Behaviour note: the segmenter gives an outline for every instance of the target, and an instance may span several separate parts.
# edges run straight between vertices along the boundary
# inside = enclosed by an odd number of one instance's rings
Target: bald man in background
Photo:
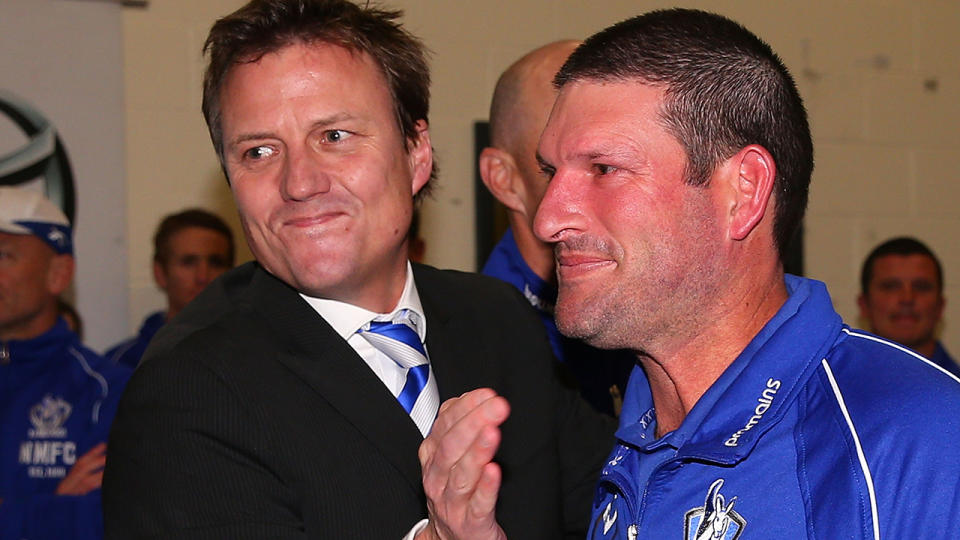
[[[552,247],[537,239],[532,230],[533,218],[548,186],[535,157],[537,143],[556,97],[551,81],[563,63],[580,42],[567,40],[551,43],[529,52],[514,63],[500,76],[495,88],[490,111],[491,146],[482,151],[479,162],[481,176],[490,193],[507,208],[510,227],[492,252],[481,272],[505,281],[517,288],[538,312],[547,331],[551,346],[558,360],[567,365],[579,383],[583,397],[598,411],[615,417],[618,413],[620,390],[624,388],[635,363],[633,355],[620,351],[604,351],[563,336],[557,330],[553,314],[557,291]]]

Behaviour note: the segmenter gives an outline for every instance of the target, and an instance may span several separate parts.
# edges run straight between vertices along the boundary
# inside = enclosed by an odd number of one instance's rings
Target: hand
[[[501,480],[501,469],[492,461],[501,440],[500,426],[509,415],[509,403],[490,389],[478,389],[443,403],[429,435],[420,446],[419,455],[423,473],[423,484],[427,498],[429,525],[417,536],[417,540],[506,540],[506,536],[496,521],[495,508]]]
[[[106,456],[106,443],[99,443],[77,460],[63,479],[58,485],[55,494],[60,495],[83,495],[101,487]]]

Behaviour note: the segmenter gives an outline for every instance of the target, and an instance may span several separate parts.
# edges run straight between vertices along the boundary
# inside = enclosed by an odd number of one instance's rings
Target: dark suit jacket
[[[127,388],[111,434],[102,494],[108,539],[317,539],[340,538],[398,539],[427,514],[417,453],[422,437],[411,419],[354,350],[292,289],[252,262],[225,274],[158,335]],[[596,478],[612,443],[612,425],[590,411],[574,393],[560,385],[543,328],[524,300],[506,284],[478,276],[415,266],[415,278],[427,320],[427,346],[442,401],[477,387],[492,387],[511,402],[511,418],[502,426],[503,437],[497,460],[505,473],[496,515],[510,539],[583,537]]]

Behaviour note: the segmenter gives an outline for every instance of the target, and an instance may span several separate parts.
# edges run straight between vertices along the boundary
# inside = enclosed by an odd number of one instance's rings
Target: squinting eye
[[[344,130],[336,129],[328,130],[323,132],[322,136],[323,142],[328,143],[335,143],[340,142],[352,136],[352,133]]]
[[[603,176],[604,175],[610,174],[617,171],[619,169],[613,166],[602,164],[595,164],[594,167],[599,175]]]
[[[256,160],[264,159],[273,155],[274,151],[271,147],[267,146],[257,146],[245,151],[244,156],[249,159]]]

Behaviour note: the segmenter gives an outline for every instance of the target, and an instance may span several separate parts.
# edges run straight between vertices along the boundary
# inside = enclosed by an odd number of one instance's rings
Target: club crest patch
[[[61,438],[66,437],[67,431],[63,426],[72,412],[72,406],[60,397],[55,398],[50,395],[46,395],[41,402],[33,406],[29,412],[29,420],[34,427],[28,431],[28,436],[32,438]]]
[[[719,492],[724,483],[724,479],[717,479],[710,487],[707,493],[704,506],[691,509],[685,514],[685,523],[684,540],[738,540],[747,522],[740,514],[733,510],[737,497],[733,497],[727,505],[725,497]]]

